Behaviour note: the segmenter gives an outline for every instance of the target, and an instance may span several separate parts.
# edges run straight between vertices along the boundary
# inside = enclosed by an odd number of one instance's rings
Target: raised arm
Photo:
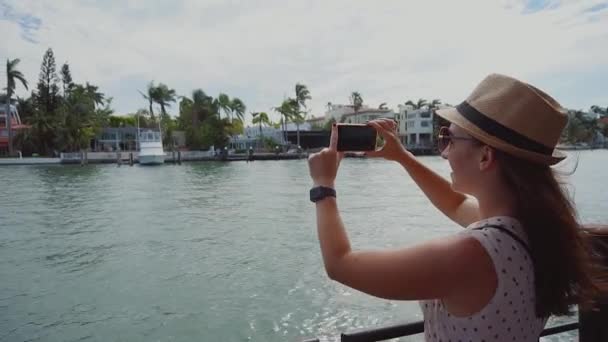
[[[340,217],[336,197],[326,197],[316,202],[317,229],[325,268],[330,278],[358,290],[379,297],[391,299],[413,299],[446,298],[494,279],[495,275],[491,259],[477,240],[469,236],[455,236],[425,243],[414,247],[382,251],[352,251],[344,224]],[[310,174],[315,186],[334,187],[334,182],[342,155],[336,151],[337,139],[337,128],[333,126],[330,147],[310,156],[308,161]]]
[[[479,208],[476,200],[452,189],[450,182],[417,160],[412,154],[403,147],[394,128],[394,122],[391,120],[375,120],[368,123],[374,127],[385,140],[385,144],[380,150],[367,154],[373,157],[382,157],[386,159],[395,161],[401,164],[435,207],[452,220],[460,225],[464,227],[479,220]]]

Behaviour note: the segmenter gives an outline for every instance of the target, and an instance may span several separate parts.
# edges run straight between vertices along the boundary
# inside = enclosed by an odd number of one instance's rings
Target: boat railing
[[[344,333],[341,333],[339,341],[344,342],[370,342],[383,341],[402,337],[415,335],[424,333],[424,321],[417,321],[419,322],[386,326],[372,329],[362,329]],[[605,341],[601,338],[607,336],[608,330],[605,326],[605,317],[598,320],[594,319],[583,320],[582,317],[578,321],[552,326],[543,330],[540,337],[555,335],[570,331],[578,330],[579,342],[594,342]],[[315,338],[301,341],[303,342],[320,342]],[[596,314],[601,315],[601,313],[588,313],[594,315]]]

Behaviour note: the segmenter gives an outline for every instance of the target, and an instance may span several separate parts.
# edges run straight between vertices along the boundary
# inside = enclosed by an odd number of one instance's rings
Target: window
[[[427,112],[422,112],[420,115],[421,118],[430,118],[431,116],[431,112],[429,111],[425,111]]]
[[[429,127],[430,125],[429,126],[429,121],[422,121],[420,123],[422,128],[423,127]]]
[[[407,114],[407,118],[410,119],[414,118],[416,117],[416,113],[409,113],[411,114]]]
[[[104,140],[115,140],[115,136],[113,132],[104,132],[102,135],[101,139]]]
[[[408,121],[407,122],[407,127],[410,128],[415,128],[416,124],[415,126],[415,122],[414,120],[410,120]]]

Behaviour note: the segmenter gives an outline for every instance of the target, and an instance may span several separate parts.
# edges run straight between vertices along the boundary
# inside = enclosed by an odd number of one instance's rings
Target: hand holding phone
[[[375,128],[371,126],[363,124],[346,124],[340,123],[337,124],[338,132],[338,136],[337,151],[374,151],[376,147],[377,132]]]

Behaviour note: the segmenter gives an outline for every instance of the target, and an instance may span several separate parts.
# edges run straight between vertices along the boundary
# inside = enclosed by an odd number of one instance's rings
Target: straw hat
[[[555,149],[560,137],[561,133],[568,121],[565,109],[555,100],[544,92],[533,86],[510,77],[498,74],[491,74],[482,81],[465,101],[455,107],[437,110],[436,114],[464,129],[472,136],[486,144],[515,156],[534,162],[553,165],[564,159],[566,155],[562,152]]]

